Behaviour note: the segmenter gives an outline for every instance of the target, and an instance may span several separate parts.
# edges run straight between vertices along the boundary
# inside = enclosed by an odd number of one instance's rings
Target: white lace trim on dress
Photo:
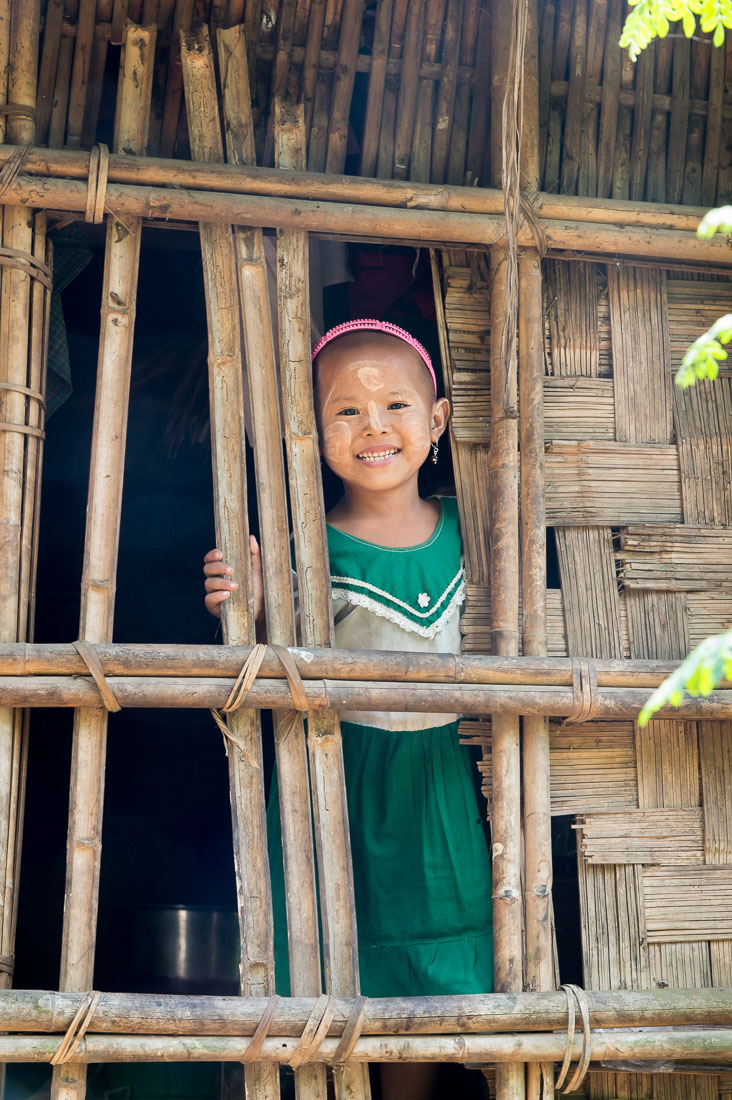
[[[334,598],[344,598],[348,603],[365,608],[374,614],[395,624],[406,631],[415,633],[422,637],[432,639],[449,622],[455,611],[465,601],[465,583],[462,581],[443,612],[437,620],[429,626],[424,626],[413,621],[398,611],[385,605],[362,592],[355,592],[349,588],[341,588],[334,584],[332,593]],[[408,608],[410,606],[400,601],[395,601]],[[332,577],[334,582],[342,578]],[[440,603],[444,599],[446,592],[441,598]]]

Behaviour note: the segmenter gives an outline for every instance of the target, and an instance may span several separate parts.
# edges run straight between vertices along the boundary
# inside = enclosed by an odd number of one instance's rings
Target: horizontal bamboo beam
[[[469,656],[444,653],[427,654],[401,651],[353,650],[296,647],[290,649],[302,679],[357,680],[440,684],[495,684],[519,686],[571,686],[573,675],[572,658]],[[114,643],[94,646],[104,672],[107,676],[206,677],[224,678],[237,675],[251,654],[249,646]],[[71,643],[0,643],[0,676],[87,674],[87,668]],[[599,659],[593,661],[599,687],[655,688],[678,667],[678,662],[654,660],[617,660]],[[262,664],[260,676],[272,679],[284,679],[285,672],[274,650],[268,649]]]
[[[500,684],[482,685],[379,682],[319,679],[303,681],[309,710],[392,711],[437,713],[568,716],[575,703],[573,690],[566,687],[520,687]],[[107,682],[122,707],[180,708],[219,708],[224,705],[234,685],[233,678],[149,677],[108,677]],[[59,707],[100,706],[100,697],[94,680],[73,676],[0,677],[0,706]],[[686,698],[678,708],[666,707],[657,716],[684,720],[693,718],[732,719],[732,691],[721,690],[705,698]],[[635,718],[647,699],[648,691],[634,688],[600,688],[597,693],[596,718]],[[292,705],[288,684],[283,680],[257,679],[242,704],[246,708],[287,708]]]
[[[567,999],[564,992],[440,996],[403,998],[368,998],[362,1031],[364,1035],[483,1033],[554,1030],[567,1028]],[[219,1035],[244,1036],[253,1034],[269,1002],[267,998],[159,995],[103,992],[88,1030],[89,1034]],[[591,1027],[732,1026],[732,990],[719,988],[604,991],[586,990]],[[79,1005],[80,994],[14,989],[0,991],[0,1030],[16,1032],[62,1033],[67,1029]],[[278,1000],[271,1023],[271,1033],[283,1036],[300,1036],[315,1006],[316,997],[283,997]],[[330,1001],[335,1013],[326,1035],[341,1036],[354,1004],[352,998],[335,997]]]
[[[406,209],[418,209],[503,216],[503,195],[500,189],[432,184],[250,166],[238,166],[127,155],[109,154],[108,183],[158,187],[175,186],[195,190],[287,198],[332,201]],[[666,204],[558,195],[536,192],[531,195],[536,214],[544,219],[663,229],[694,233],[707,208]],[[89,153],[83,150],[36,147],[29,150],[24,159],[22,169],[24,176],[87,181],[89,168]],[[15,146],[0,145],[0,168],[17,150]]]
[[[194,190],[172,187],[143,187],[112,183],[107,185],[105,207],[122,222],[125,217],[141,217],[156,223],[185,222],[221,223],[239,226],[297,229],[329,237],[382,242],[410,240],[447,247],[460,244],[483,249],[502,243],[506,223],[501,215],[466,213],[459,211],[382,206]],[[631,259],[681,260],[696,264],[729,264],[729,251],[726,239],[715,237],[710,240],[700,239],[690,232],[671,229],[538,218],[548,249],[579,254],[602,252]],[[87,207],[87,185],[81,181],[20,174],[4,192],[4,202],[69,213],[83,213]],[[525,222],[519,233],[518,245],[532,247],[537,243]]]
[[[349,1061],[366,1062],[410,1061],[427,1062],[489,1063],[562,1061],[567,1043],[565,1033],[528,1033],[500,1035],[367,1036],[359,1038],[349,1056]],[[125,1035],[104,1036],[87,1034],[74,1053],[74,1061],[90,1063],[111,1062],[181,1062],[242,1061],[251,1040],[246,1037],[189,1035],[184,1037]],[[593,1034],[591,1051],[592,1061],[621,1061],[631,1059],[641,1061],[728,1058],[732,1053],[732,1028],[687,1030],[674,1029],[651,1031],[605,1031]],[[46,1036],[2,1035],[0,1039],[0,1062],[49,1062],[58,1048],[59,1039]],[[298,1037],[274,1036],[264,1039],[256,1060],[287,1064],[298,1046]],[[325,1038],[317,1050],[317,1061],[332,1061],[339,1045],[339,1038]],[[571,1051],[576,1062],[582,1055],[583,1044],[581,1033],[575,1037]]]

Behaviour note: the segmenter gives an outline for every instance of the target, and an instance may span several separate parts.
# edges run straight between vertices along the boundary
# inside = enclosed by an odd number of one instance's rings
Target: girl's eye
[[[403,402],[394,402],[389,405],[389,409],[401,409],[409,407],[407,403]]]
[[[337,415],[346,416],[354,416],[358,415],[358,410],[354,408],[346,408],[339,411]]]

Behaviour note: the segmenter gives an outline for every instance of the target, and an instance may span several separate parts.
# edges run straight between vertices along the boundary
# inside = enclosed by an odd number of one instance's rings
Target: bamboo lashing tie
[[[293,1053],[287,1064],[294,1069],[315,1060],[323,1040],[327,1035],[335,1013],[335,998],[326,994],[319,997],[307,1021]],[[368,998],[359,995],[354,1001],[339,1042],[333,1055],[328,1061],[330,1065],[339,1065],[348,1061],[361,1034],[366,1017]],[[242,1063],[250,1063],[259,1059],[262,1046],[267,1036],[278,1005],[281,999],[277,994],[270,998],[248,1046],[241,1059]]]
[[[253,1035],[241,1060],[244,1063],[250,1063],[256,1060],[266,1037],[274,1015],[277,1006],[280,1000],[279,996],[275,995],[270,997],[269,1001]]]
[[[23,250],[6,247],[1,247],[0,252],[0,266],[5,266],[21,270],[30,277],[38,280],[47,289],[52,289],[52,273],[50,267],[41,261],[31,253]]]
[[[0,971],[12,975],[14,972],[14,957],[9,955],[0,955]]]
[[[122,709],[104,674],[99,658],[93,646],[82,640],[75,640],[72,644],[83,661],[96,685],[106,711],[117,712]]]
[[[595,662],[588,658],[572,658],[572,677],[573,699],[572,707],[564,723],[562,723],[562,728],[568,724],[585,722],[593,718],[597,712],[598,702],[598,686]]]
[[[93,146],[90,154],[87,187],[87,197],[85,213],[85,221],[94,224],[100,224],[103,220],[106,198],[109,161],[109,150],[107,144],[99,143]]]
[[[0,172],[0,199],[3,197],[18,175],[33,145],[29,144],[19,146],[8,159]]]
[[[332,997],[326,994],[319,997],[304,1028],[294,1052],[289,1061],[290,1068],[296,1069],[312,1060],[314,1054],[320,1046],[324,1037],[326,1036],[335,1013],[335,1007]]]
[[[307,712],[309,705],[304,685],[296,664],[289,650],[285,647],[277,645],[268,646],[258,642],[253,647],[238,676],[224,705],[219,709],[211,709],[211,713],[226,742],[231,741],[250,763],[258,768],[259,764],[242,746],[232,733],[223,715],[235,712],[243,705],[256,679],[268,649],[272,650],[278,658],[285,672],[291,695],[291,709],[297,712]]]
[[[581,1056],[576,1070],[572,1078],[563,1091],[567,1093],[575,1091],[583,1081],[588,1069],[591,1058],[591,1033],[588,1001],[585,993],[579,986],[567,984],[560,987],[565,993],[567,1000],[568,1015],[567,1028],[567,1041],[563,1063],[555,1085],[555,1090],[559,1091],[564,1083],[570,1067],[574,1042],[576,1017],[575,1002],[579,1008],[583,1026],[583,1044]]]
[[[50,1065],[60,1065],[70,1061],[80,1045],[90,1025],[100,999],[100,992],[89,991],[84,993],[78,1008],[65,1034],[50,1061]]]
[[[519,199],[521,212],[525,221],[530,228],[540,259],[544,259],[548,251],[548,243],[542,226],[536,213],[533,196],[525,193],[521,193]]]

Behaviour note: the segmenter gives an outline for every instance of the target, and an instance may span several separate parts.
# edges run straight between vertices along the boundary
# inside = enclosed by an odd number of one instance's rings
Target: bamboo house
[[[177,1097],[324,1100],[331,1075],[338,1100],[367,1100],[370,1062],[445,1062],[444,1095],[540,1100],[568,1088],[593,1100],[729,1100],[732,1095],[732,684],[637,726],[639,707],[694,644],[732,624],[732,370],[683,391],[672,380],[686,347],[732,306],[728,237],[697,238],[705,209],[732,201],[732,43],[672,33],[631,60],[618,46],[626,6],[617,0],[0,0],[0,883],[0,1055],[7,1097]],[[431,473],[430,489],[454,485],[462,521],[467,588],[461,657],[334,649],[324,511],[338,489],[321,473],[310,376],[310,342],[324,327],[360,314],[401,320],[433,350],[451,406],[450,452]],[[458,712],[487,806],[493,861],[495,993],[367,1000],[360,991],[339,712],[347,709]],[[275,755],[282,795],[291,996],[276,998],[264,800]],[[217,634],[202,605],[199,561],[215,539],[242,578]],[[268,646],[255,645],[249,570],[249,530],[263,543]],[[289,532],[301,581],[296,635]]]

